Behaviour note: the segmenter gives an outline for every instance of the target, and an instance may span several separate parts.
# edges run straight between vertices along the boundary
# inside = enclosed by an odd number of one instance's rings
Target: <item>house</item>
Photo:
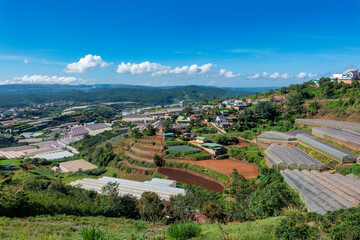
[[[229,122],[222,122],[218,125],[222,128],[224,128],[224,129],[229,127],[233,125],[233,123]]]
[[[228,121],[224,115],[220,115],[216,117],[216,123],[220,125],[222,123],[228,122]]]
[[[199,114],[192,114],[189,118],[189,119],[194,121],[201,118],[201,115]]]
[[[190,123],[190,119],[187,117],[183,116],[179,116],[176,120],[176,122],[177,124],[182,123]]]
[[[333,74],[333,77],[332,75],[331,79],[336,81],[345,83],[350,84],[355,80],[360,80],[360,74],[359,70],[354,68],[351,68],[346,70],[341,74]]]

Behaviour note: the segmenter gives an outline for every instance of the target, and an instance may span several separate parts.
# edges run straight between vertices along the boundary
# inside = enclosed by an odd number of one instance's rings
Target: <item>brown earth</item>
[[[230,159],[217,160],[213,159],[209,160],[203,160],[195,161],[191,160],[173,159],[164,159],[169,161],[186,162],[194,164],[208,168],[219,172],[227,175],[228,177],[231,174],[233,169],[236,168],[238,172],[248,179],[249,178],[253,178],[259,175],[258,169],[257,165],[249,163],[239,160],[230,158]]]
[[[209,190],[215,191],[221,193],[223,192],[224,188],[223,186],[215,181],[210,180],[201,176],[193,174],[189,172],[188,171],[170,167],[161,167],[157,169],[159,173],[164,175],[168,177],[168,179],[175,180],[184,183],[188,184],[197,185]]]

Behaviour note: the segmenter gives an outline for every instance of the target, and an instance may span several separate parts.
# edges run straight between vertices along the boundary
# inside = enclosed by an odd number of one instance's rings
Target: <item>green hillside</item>
[[[24,218],[12,218],[0,217],[0,239],[62,239],[66,240],[81,239],[81,230],[88,225],[94,225],[101,226],[101,228],[106,234],[108,239],[139,239],[143,236],[151,237],[154,234],[150,230],[155,230],[157,239],[162,239],[163,233],[162,229],[167,229],[168,227],[160,224],[155,226],[143,221],[120,218],[92,217],[62,216],[58,215],[49,217],[43,216]],[[274,239],[274,229],[280,222],[281,218],[278,217],[254,222],[236,223],[226,225],[220,224],[224,232],[230,239],[244,240],[249,239]],[[205,239],[209,240],[222,238],[221,230],[217,224],[205,223],[201,225],[201,235],[192,239]]]

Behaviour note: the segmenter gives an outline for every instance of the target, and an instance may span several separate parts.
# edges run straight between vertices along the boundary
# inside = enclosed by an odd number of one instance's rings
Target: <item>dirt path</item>
[[[244,176],[246,178],[253,178],[259,175],[258,168],[255,164],[248,163],[240,160],[230,158],[230,159],[217,160],[213,159],[209,160],[205,160],[195,161],[191,160],[173,159],[164,159],[168,161],[186,162],[190,163],[209,168],[210,169],[217,171],[224,174],[228,176],[231,174],[233,169],[236,168],[238,172]]]

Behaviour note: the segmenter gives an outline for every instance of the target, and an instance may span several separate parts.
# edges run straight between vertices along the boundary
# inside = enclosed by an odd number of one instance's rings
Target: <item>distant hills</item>
[[[176,102],[183,99],[190,99],[196,101],[203,99],[244,96],[266,91],[271,87],[249,88],[221,88],[205,86],[177,86],[155,87],[131,85],[119,84],[74,85],[62,85],[56,84],[52,85],[44,84],[12,84],[10,85],[0,85],[0,108],[31,106],[34,104],[39,104],[47,102],[54,102],[62,100],[73,101],[76,103],[95,103],[108,102],[131,101],[138,102],[142,104],[168,104]]]

